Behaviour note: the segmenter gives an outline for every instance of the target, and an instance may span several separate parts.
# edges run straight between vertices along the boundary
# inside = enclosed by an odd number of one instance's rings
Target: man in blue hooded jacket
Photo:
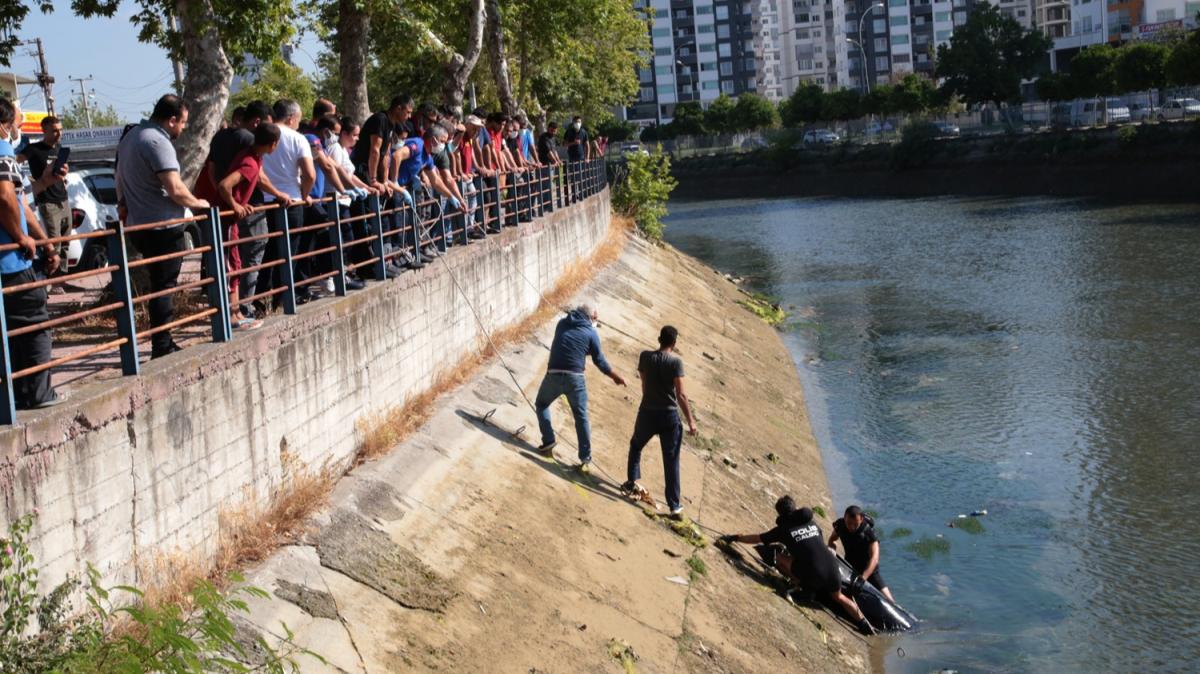
[[[550,406],[561,396],[566,396],[574,418],[581,472],[590,473],[591,452],[590,441],[590,429],[587,412],[587,392],[584,371],[586,359],[589,355],[598,369],[618,385],[626,386],[625,380],[613,370],[602,353],[599,336],[593,323],[599,315],[592,306],[584,304],[571,311],[557,324],[549,358],[548,369],[539,389],[535,403],[543,443],[538,449],[544,456],[552,456],[556,443],[554,429],[551,421]]]

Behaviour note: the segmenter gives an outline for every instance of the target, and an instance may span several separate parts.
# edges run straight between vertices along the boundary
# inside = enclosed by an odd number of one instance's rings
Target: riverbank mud
[[[309,534],[248,573],[248,581],[273,595],[252,605],[250,628],[279,636],[285,622],[299,644],[326,657],[328,666],[304,659],[304,671],[681,672],[866,672],[870,667],[865,641],[818,608],[792,605],[752,564],[738,565],[711,544],[719,532],[759,532],[771,526],[774,500],[784,494],[833,513],[821,457],[807,419],[798,375],[776,331],[736,302],[747,297],[728,279],[675,250],[631,238],[620,258],[597,275],[576,300],[598,304],[605,355],[630,386],[619,388],[589,365],[587,373],[595,468],[589,477],[576,472],[575,435],[564,400],[552,408],[559,440],[555,461],[539,457],[536,418],[529,407],[544,372],[556,317],[485,364],[471,380],[440,398],[428,422],[391,452],[350,472],[334,489],[331,509],[316,517]],[[650,349],[664,323],[678,327],[688,391],[698,418],[699,436],[686,438],[682,460],[683,506],[708,544],[682,536],[618,493],[641,389],[635,372],[639,351]],[[643,483],[661,503],[664,476],[657,441],[643,453]]]

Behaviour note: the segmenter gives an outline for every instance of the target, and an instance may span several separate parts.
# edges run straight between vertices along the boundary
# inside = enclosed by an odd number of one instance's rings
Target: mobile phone
[[[67,146],[60,146],[57,153],[56,157],[52,166],[52,174],[60,174],[70,155],[71,149]]]

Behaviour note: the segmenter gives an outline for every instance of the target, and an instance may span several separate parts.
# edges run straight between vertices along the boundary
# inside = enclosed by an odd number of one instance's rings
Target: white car
[[[961,131],[960,127],[952,123],[944,121],[936,121],[932,123],[937,129],[939,137],[958,137],[961,135]]]
[[[1139,122],[1145,121],[1152,118],[1152,112],[1151,107],[1144,103],[1135,102],[1128,105],[1130,121]]]
[[[1200,116],[1200,100],[1193,98],[1178,98],[1167,101],[1160,109],[1158,115],[1158,120],[1163,121],[1177,119],[1191,118]]]
[[[118,220],[114,169],[107,165],[91,165],[71,170],[67,175],[66,184],[72,219],[72,234],[81,234],[105,229]],[[93,269],[108,265],[108,244],[107,237],[69,241],[67,259],[68,268],[79,266],[84,269]]]
[[[803,137],[802,142],[804,146],[831,145],[839,141],[840,137],[835,133],[826,129],[820,129],[806,132]]]

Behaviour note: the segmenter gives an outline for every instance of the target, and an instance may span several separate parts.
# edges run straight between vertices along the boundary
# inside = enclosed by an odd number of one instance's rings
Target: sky
[[[155,46],[138,42],[136,29],[128,20],[137,4],[127,0],[114,19],[97,18],[86,20],[73,16],[67,2],[58,2],[57,12],[45,16],[35,9],[30,12],[18,36],[25,41],[39,36],[43,41],[49,73],[56,79],[53,89],[57,109],[61,111],[71,98],[78,100],[79,85],[68,78],[94,77],[87,85],[101,107],[111,105],[128,121],[136,121],[145,116],[159,96],[173,89],[173,76],[171,64],[164,51]],[[316,70],[314,60],[322,48],[314,36],[308,35],[294,54],[294,63],[311,74]],[[11,70],[20,75],[31,77],[37,68],[37,60],[30,45],[13,54]],[[29,110],[45,110],[40,88],[34,85],[20,87],[23,108]]]

